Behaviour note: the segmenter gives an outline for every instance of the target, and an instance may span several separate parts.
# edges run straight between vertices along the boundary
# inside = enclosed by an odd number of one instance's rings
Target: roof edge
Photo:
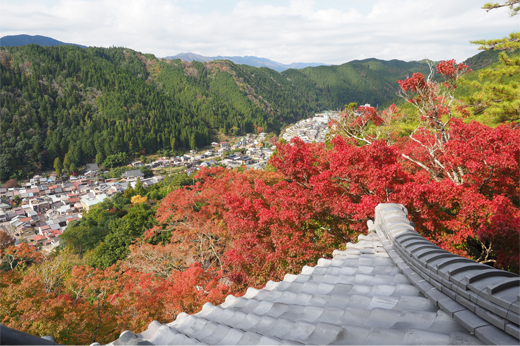
[[[459,322],[470,332],[487,344],[518,344],[520,337],[520,277],[513,273],[497,269],[451,253],[442,249],[417,233],[413,223],[407,219],[408,210],[400,204],[387,203],[378,205],[375,209],[375,230],[383,241],[383,245],[393,260],[407,278],[427,297],[441,309]]]

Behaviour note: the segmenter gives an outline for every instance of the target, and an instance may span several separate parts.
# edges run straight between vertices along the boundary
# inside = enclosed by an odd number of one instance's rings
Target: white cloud
[[[357,59],[372,57],[387,59],[418,60],[428,57],[435,60],[454,58],[462,60],[477,53],[476,47],[469,44],[470,40],[505,36],[519,27],[520,16],[509,18],[506,10],[486,12],[479,8],[486,1],[460,0],[413,1],[408,0],[348,1],[252,1],[215,1],[211,0],[192,2],[169,0],[64,0],[58,1],[2,0],[0,7],[2,18],[0,25],[0,36],[17,34],[44,35],[63,41],[96,46],[125,46],[160,57],[185,52],[193,52],[209,56],[224,55],[254,55],[285,63],[299,61],[338,64]]]

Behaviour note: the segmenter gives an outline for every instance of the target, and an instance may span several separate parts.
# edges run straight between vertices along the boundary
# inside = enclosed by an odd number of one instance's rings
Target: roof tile
[[[304,267],[299,275],[287,274],[281,282],[268,282],[263,289],[250,288],[243,297],[228,296],[221,306],[205,304],[201,312],[193,315],[179,314],[176,320],[166,325],[153,321],[143,333],[136,335],[126,330],[112,345],[147,344],[165,345],[184,344],[441,344],[518,343],[520,332],[518,321],[520,311],[518,277],[473,262],[442,250],[417,234],[406,217],[406,208],[396,204],[387,204],[376,207],[376,223],[369,228],[378,230],[359,237],[357,244],[348,243],[345,251],[334,250],[333,259],[320,259],[315,267]]]

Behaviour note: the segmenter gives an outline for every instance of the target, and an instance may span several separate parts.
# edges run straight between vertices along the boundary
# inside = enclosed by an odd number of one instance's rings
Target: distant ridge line
[[[43,46],[73,45],[82,48],[87,48],[86,46],[73,43],[66,43],[49,37],[38,35],[33,36],[25,34],[19,35],[10,35],[0,38],[0,46],[21,46],[31,44],[35,44]]]
[[[294,62],[290,64],[284,64],[265,58],[253,56],[223,56],[209,57],[190,52],[186,53],[181,53],[174,56],[168,56],[163,59],[173,60],[178,59],[189,62],[194,61],[207,62],[215,60],[229,60],[237,64],[242,64],[257,67],[267,67],[280,72],[293,68],[300,69],[308,67],[327,66],[327,64],[321,63],[312,63]]]

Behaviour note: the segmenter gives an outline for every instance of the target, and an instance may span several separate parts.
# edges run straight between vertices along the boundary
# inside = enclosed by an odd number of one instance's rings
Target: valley
[[[426,70],[428,65],[420,63],[385,62],[372,59],[335,66],[310,67],[300,70],[291,69],[280,73],[270,69],[235,64],[226,60],[206,62],[185,62],[178,60],[163,60],[125,48],[80,48],[73,46],[40,47],[34,44],[18,47],[2,47],[0,51],[1,85],[1,124],[0,179],[4,181],[12,177],[26,178],[50,168],[58,158],[68,171],[92,161],[102,164],[108,157],[122,153],[132,158],[145,154],[159,153],[173,155],[210,144],[215,139],[210,136],[214,130],[233,136],[264,132],[278,134],[282,128],[324,110],[339,110],[348,102],[369,103],[383,106],[395,99],[395,81],[409,75],[413,69]]]

